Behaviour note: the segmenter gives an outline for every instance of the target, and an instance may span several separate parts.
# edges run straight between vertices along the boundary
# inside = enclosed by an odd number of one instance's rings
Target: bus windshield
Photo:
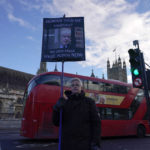
[[[31,81],[28,86],[26,90],[25,91],[23,99],[24,105],[26,102],[26,100],[29,95],[34,87],[40,84],[44,84],[51,85],[60,86],[60,76],[54,75],[45,75],[38,77]]]

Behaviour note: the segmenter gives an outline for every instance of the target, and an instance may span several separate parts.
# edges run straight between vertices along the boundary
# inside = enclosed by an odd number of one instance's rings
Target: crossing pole
[[[148,83],[147,78],[145,65],[143,53],[140,51],[139,44],[138,40],[134,40],[136,41],[133,41],[133,45],[136,46],[137,46],[137,51],[138,51],[140,55],[140,59],[141,63],[140,63],[142,70],[142,79],[144,90],[144,94],[146,99],[147,109],[147,116],[146,117],[148,120],[150,126],[150,100],[148,88]]]

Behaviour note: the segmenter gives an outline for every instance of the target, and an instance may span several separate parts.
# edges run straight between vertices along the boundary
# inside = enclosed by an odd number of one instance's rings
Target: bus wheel
[[[137,129],[137,134],[138,138],[143,138],[145,135],[145,127],[143,125],[139,125]]]

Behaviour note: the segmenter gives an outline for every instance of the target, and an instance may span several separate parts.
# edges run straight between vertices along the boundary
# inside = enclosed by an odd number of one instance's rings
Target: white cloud
[[[7,0],[1,0],[0,2],[0,6],[6,11],[8,18],[11,22],[15,22],[19,24],[19,25],[30,29],[34,30],[37,29],[33,26],[27,21],[26,21],[22,18],[16,17],[14,14],[14,10],[15,12],[14,6]]]
[[[14,16],[12,13],[8,13],[8,19],[13,22],[16,22],[21,26],[32,29],[33,30],[35,30],[35,27],[30,24],[30,23],[26,21],[21,18]]]
[[[26,8],[29,10],[36,9],[36,10],[40,9],[41,6],[38,4],[40,1],[41,0],[35,0],[34,4],[32,4],[32,2],[24,0],[16,0]]]
[[[134,40],[139,40],[140,44],[140,48],[143,50],[146,61],[150,62],[149,58],[147,57],[149,53],[150,42],[150,12],[145,13],[141,14],[137,13],[135,10],[138,5],[138,0],[131,4],[124,0],[109,0],[111,1],[105,0],[101,1],[97,0],[54,0],[51,2],[48,0],[42,0],[40,1],[36,0],[31,6],[31,2],[28,6],[29,9],[29,5],[34,9],[38,9],[42,12],[50,13],[50,16],[56,17],[60,17],[66,14],[66,17],[85,16],[85,34],[86,40],[90,41],[90,44],[86,43],[86,62],[79,62],[83,66],[94,66],[100,68],[106,68],[106,62],[108,58],[111,62],[115,60],[115,53],[112,52],[115,47],[117,49],[116,53],[117,57],[119,54],[121,58],[126,61],[128,68],[129,66],[128,60],[129,56],[127,50],[133,47],[132,42]],[[23,4],[27,6],[27,3]]]
[[[135,11],[139,1],[135,1],[135,2],[131,4],[124,0],[101,0],[103,1],[97,0],[51,0],[53,1],[45,0],[39,0],[29,1],[28,3],[24,0],[16,0],[24,6],[29,9],[38,10],[43,13],[49,13],[51,17],[61,17],[66,13],[66,17],[85,16],[85,37],[87,41],[91,41],[86,43],[86,62],[79,62],[83,66],[94,66],[98,68],[106,69],[106,62],[109,57],[111,64],[115,59],[115,54],[112,50],[116,48],[116,56],[120,55],[120,57],[126,61],[128,68],[129,66],[128,57],[129,59],[128,50],[133,47],[132,42],[134,40],[139,40],[141,50],[144,52],[144,56],[147,63],[150,63],[149,57],[150,39],[150,11],[140,14]],[[12,21],[18,22],[21,26],[30,26],[29,24],[21,19],[16,17],[11,14],[9,17]]]

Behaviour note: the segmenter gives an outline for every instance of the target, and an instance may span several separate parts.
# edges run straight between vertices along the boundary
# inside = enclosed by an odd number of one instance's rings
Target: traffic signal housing
[[[142,56],[140,51],[138,50],[140,49],[129,49],[129,51],[128,51],[130,59],[129,60],[131,66],[131,70],[132,78],[133,87],[138,88],[142,88],[143,86],[143,73],[142,60]]]

